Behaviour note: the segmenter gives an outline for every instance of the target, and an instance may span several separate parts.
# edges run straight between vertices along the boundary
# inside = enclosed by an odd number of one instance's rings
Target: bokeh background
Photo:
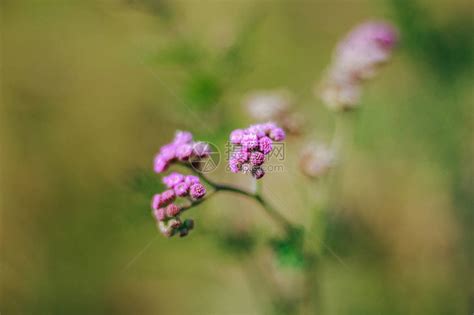
[[[474,311],[473,130],[473,1],[466,0],[238,1],[79,0],[4,0],[1,4],[1,188],[1,280],[0,313],[7,314],[189,314],[249,315],[266,313],[268,304],[275,303],[272,289],[279,287],[277,295],[284,298],[297,292],[301,280],[297,268],[275,265],[267,248],[259,239],[277,232],[265,215],[251,201],[223,193],[191,212],[198,225],[187,239],[160,237],[149,209],[150,196],[162,189],[159,177],[152,172],[152,158],[161,145],[169,141],[176,129],[191,130],[197,139],[208,140],[223,148],[230,130],[253,123],[241,105],[243,96],[252,90],[284,88],[294,93],[295,108],[307,121],[304,134],[287,140],[285,172],[266,175],[264,193],[291,221],[304,225],[314,213],[311,202],[319,186],[299,173],[297,157],[303,143],[309,139],[330,141],[336,119],[313,94],[313,87],[321,78],[337,42],[355,24],[374,18],[389,21],[398,27],[402,39],[391,63],[382,69],[380,75],[366,86],[361,109],[351,114],[350,148],[340,171],[339,184],[326,211],[331,214],[327,225],[314,247],[322,248],[316,279],[320,314],[470,314]],[[245,175],[227,175],[222,164],[210,177],[246,187],[251,184]],[[236,228],[249,237],[234,244],[221,235],[223,230]],[[276,283],[263,286],[265,275]]]

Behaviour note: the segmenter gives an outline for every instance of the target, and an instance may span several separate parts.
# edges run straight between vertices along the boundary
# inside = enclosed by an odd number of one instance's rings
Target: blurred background
[[[1,4],[1,103],[0,128],[1,278],[0,313],[7,314],[192,314],[247,315],[268,313],[268,305],[286,315],[284,303],[299,291],[301,276],[297,267],[277,264],[262,239],[277,232],[268,219],[252,201],[228,194],[219,195],[190,212],[197,226],[187,238],[165,238],[158,234],[149,207],[151,195],[163,189],[159,176],[152,172],[152,160],[161,145],[170,141],[176,129],[191,130],[197,139],[210,141],[223,149],[230,130],[254,123],[242,105],[243,97],[254,90],[286,89],[293,94],[294,109],[305,117],[304,132],[287,140],[284,172],[268,174],[264,179],[264,195],[292,221],[305,226],[314,212],[313,200],[319,185],[299,173],[298,154],[306,140],[330,141],[336,119],[313,94],[314,86],[321,80],[337,42],[357,23],[376,18],[391,22],[399,29],[401,40],[392,60],[364,90],[362,105],[351,117],[350,149],[339,172],[339,183],[326,210],[328,220],[312,247],[321,248],[316,279],[318,314],[470,314],[474,311],[473,116],[473,2],[468,0],[239,1],[149,0],[68,0],[4,0]],[[223,163],[209,177],[249,188],[248,176],[227,174]],[[228,230],[242,231],[237,238]],[[262,277],[273,280],[265,287]]]

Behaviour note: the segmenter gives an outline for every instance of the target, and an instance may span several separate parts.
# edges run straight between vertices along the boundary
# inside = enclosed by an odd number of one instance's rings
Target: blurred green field
[[[317,278],[319,314],[327,315],[418,315],[471,314],[474,309],[473,109],[474,3],[468,0],[391,0],[313,1],[121,0],[114,1],[6,0],[1,2],[1,98],[0,133],[1,275],[0,314],[154,314],[241,315],[266,314],[273,297],[260,278],[271,272],[283,302],[299,292],[302,277],[294,268],[277,266],[267,246],[257,240],[255,257],[228,251],[229,244],[212,235],[228,226],[249,226],[249,233],[258,240],[276,230],[253,202],[224,193],[192,211],[198,225],[187,239],[166,239],[158,233],[149,209],[151,195],[163,189],[159,176],[153,173],[152,160],[159,147],[171,139],[176,129],[191,130],[197,139],[207,140],[224,149],[230,130],[252,124],[241,103],[248,91],[285,88],[295,95],[295,109],[306,118],[305,135],[287,140],[284,172],[268,174],[264,180],[264,193],[291,221],[307,226],[314,208],[309,204],[319,187],[299,173],[297,156],[305,140],[331,140],[335,118],[312,93],[315,85],[321,79],[337,42],[356,24],[372,18],[390,21],[399,28],[401,40],[392,60],[365,89],[361,109],[348,115],[352,130],[337,189],[331,198],[327,229],[314,232],[326,241],[309,244],[321,250]],[[209,177],[243,186],[252,184],[246,176],[226,173],[223,164]]]

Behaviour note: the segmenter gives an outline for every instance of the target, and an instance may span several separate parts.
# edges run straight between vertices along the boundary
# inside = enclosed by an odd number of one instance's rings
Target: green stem
[[[214,192],[225,191],[239,194],[250,198],[254,200],[261,205],[264,210],[270,217],[284,228],[286,232],[290,232],[295,229],[296,229],[290,221],[288,220],[269,203],[261,194],[260,184],[261,183],[257,182],[257,189],[255,193],[250,192],[234,186],[226,184],[217,183],[211,180],[193,168],[189,165],[185,164],[180,164],[185,167],[186,167],[195,173],[201,180],[214,189]],[[186,210],[199,204],[208,199],[206,198],[201,200],[194,202],[188,206],[182,208]]]

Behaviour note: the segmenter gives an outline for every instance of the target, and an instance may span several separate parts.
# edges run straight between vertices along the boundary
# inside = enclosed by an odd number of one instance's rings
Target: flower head
[[[259,124],[249,126],[246,130],[238,129],[233,131],[230,136],[230,142],[235,145],[229,160],[229,170],[234,173],[243,172],[250,172],[255,178],[260,179],[265,173],[262,167],[265,161],[265,157],[271,153],[273,146],[273,141],[281,141],[285,139],[285,131],[276,124],[272,122]],[[238,134],[238,142],[236,139]]]
[[[188,193],[189,188],[189,184],[185,183],[186,182],[182,182],[173,187],[174,188],[175,194],[180,197],[185,197]]]
[[[259,139],[259,149],[262,153],[266,155],[270,153],[272,151],[273,145],[273,141],[267,136],[265,136]]]
[[[178,184],[184,181],[185,177],[185,176],[176,172],[172,172],[167,176],[163,177],[163,182],[169,189],[173,188]]]
[[[164,208],[161,208],[153,210],[153,214],[154,214],[156,220],[161,221],[165,220],[166,218],[166,209]]]
[[[174,190],[170,189],[168,190],[167,190],[162,193],[161,194],[161,206],[164,206],[174,201],[176,197]]]
[[[380,65],[388,61],[391,55],[393,49],[398,39],[398,35],[393,26],[383,22],[366,22],[353,29],[338,45],[334,53],[332,62],[330,66],[325,80],[320,91],[321,97],[328,107],[335,110],[343,110],[352,108],[358,105],[360,97],[360,86],[362,82],[375,76]]]
[[[190,197],[194,200],[197,200],[203,198],[206,193],[206,189],[202,184],[198,183],[196,183],[191,186],[189,190]]]
[[[305,147],[301,153],[300,160],[300,167],[302,172],[306,175],[310,177],[315,178],[321,177],[327,174],[334,165],[336,161],[335,156],[335,152],[327,146],[323,144],[315,143],[310,143]]]
[[[239,129],[235,129],[237,130],[232,131],[230,136],[230,140],[232,144],[236,145],[241,144],[242,139],[245,134],[243,130]]]
[[[177,205],[172,203],[173,204],[169,204],[166,208],[166,213],[167,217],[175,217],[179,214],[180,210],[180,209]]]
[[[187,235],[194,225],[193,221],[188,219],[182,222],[179,217],[183,209],[183,206],[179,204],[179,201],[175,202],[178,198],[184,198],[194,200],[202,199],[206,194],[206,189],[201,183],[199,177],[192,175],[185,175],[175,172],[173,172],[163,178],[163,182],[168,188],[168,189],[159,194],[155,194],[152,199],[152,213],[155,219],[158,223],[158,228],[163,235],[170,237],[178,233],[181,237]]]
[[[208,144],[204,142],[195,142],[191,133],[186,131],[177,131],[172,142],[164,145],[160,149],[159,153],[155,156],[154,165],[154,169],[156,173],[161,173],[167,170],[172,163],[178,161],[188,161],[192,158],[193,162],[208,157],[210,153],[210,148]]]
[[[199,177],[192,175],[187,175],[185,178],[184,182],[188,185],[191,186],[193,184],[200,183]]]

